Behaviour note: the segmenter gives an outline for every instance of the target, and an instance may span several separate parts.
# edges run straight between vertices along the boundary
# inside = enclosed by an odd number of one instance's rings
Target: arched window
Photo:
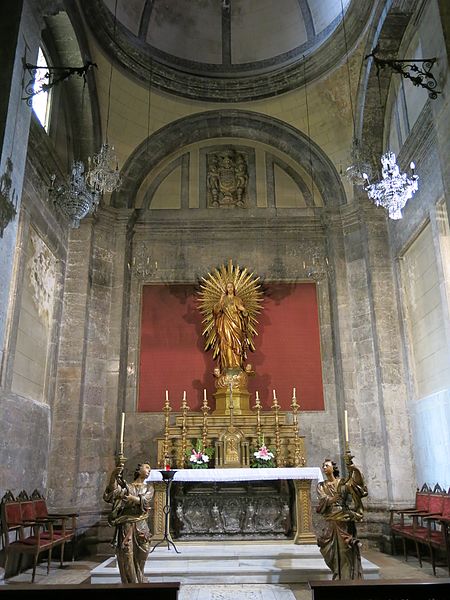
[[[32,107],[39,121],[46,131],[48,132],[50,108],[50,91],[40,91],[43,84],[48,83],[48,79],[44,76],[47,74],[48,64],[43,51],[41,47],[39,50],[37,64],[38,67],[45,67],[36,71],[36,77],[33,89],[34,92],[39,92],[32,98]]]

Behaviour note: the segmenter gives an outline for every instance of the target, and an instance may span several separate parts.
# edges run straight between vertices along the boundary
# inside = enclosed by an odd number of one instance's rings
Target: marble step
[[[235,544],[225,543],[195,544],[181,543],[176,545],[180,553],[176,553],[173,548],[158,547],[150,554],[145,566],[145,574],[151,582],[169,582],[178,581],[185,584],[238,583],[282,583],[305,582],[311,579],[330,579],[330,573],[316,545],[295,545],[291,543],[269,544]],[[91,571],[91,583],[116,583],[121,581],[115,559],[111,557]],[[364,578],[379,578],[379,568],[363,558]]]

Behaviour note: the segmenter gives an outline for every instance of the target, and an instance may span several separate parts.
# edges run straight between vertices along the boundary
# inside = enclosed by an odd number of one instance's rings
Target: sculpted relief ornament
[[[215,153],[208,156],[207,186],[208,196],[208,206],[215,207],[246,207],[247,194],[248,188],[248,167],[244,154],[231,150],[220,153]]]
[[[31,231],[31,252],[28,260],[29,280],[33,293],[33,300],[38,311],[39,316],[48,324],[51,319],[54,300],[54,293],[56,282],[56,259],[43,241],[32,229]]]

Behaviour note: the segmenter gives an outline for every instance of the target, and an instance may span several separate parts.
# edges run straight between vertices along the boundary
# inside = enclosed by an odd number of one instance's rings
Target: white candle
[[[207,399],[206,388],[205,390],[204,388],[204,400],[206,403]]]
[[[183,391],[183,401],[187,400],[186,399],[186,391]]]
[[[166,390],[165,393],[166,402],[168,402],[169,398],[168,394],[168,390]]]
[[[259,401],[259,393],[260,392],[256,391],[256,401]]]
[[[124,439],[124,432],[125,418],[125,414],[126,413],[122,412],[121,419],[120,439],[120,441],[121,449],[123,449]]]
[[[293,391],[293,399],[296,399],[296,389],[294,386]]]
[[[349,440],[348,427],[348,419],[347,410],[344,410],[344,426],[345,438],[345,442],[348,442]]]
[[[276,393],[274,389],[273,392],[273,399],[276,400]]]

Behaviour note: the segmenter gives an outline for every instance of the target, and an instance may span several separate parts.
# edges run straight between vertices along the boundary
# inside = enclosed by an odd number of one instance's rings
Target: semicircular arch
[[[311,168],[314,178],[314,182],[323,198],[326,205],[341,205],[346,203],[346,196],[339,176],[332,162],[317,144],[300,131],[278,119],[254,112],[239,110],[213,110],[184,117],[165,126],[143,141],[128,158],[121,171],[123,183],[119,191],[115,192],[111,200],[113,206],[120,208],[134,208],[135,199],[142,182],[154,168],[170,155],[181,151],[184,146],[210,139],[225,137],[231,137],[263,143],[283,152],[307,171]]]

